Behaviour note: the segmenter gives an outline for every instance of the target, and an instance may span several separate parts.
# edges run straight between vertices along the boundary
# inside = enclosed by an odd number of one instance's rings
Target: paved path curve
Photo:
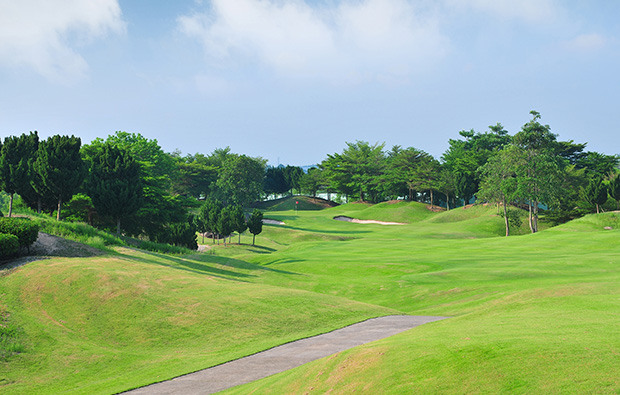
[[[130,395],[176,395],[211,394],[235,386],[251,382],[354,347],[360,345],[394,335],[422,324],[443,319],[448,317],[422,316],[385,316],[368,320],[324,334],[288,343],[256,354],[183,376],[123,393]]]

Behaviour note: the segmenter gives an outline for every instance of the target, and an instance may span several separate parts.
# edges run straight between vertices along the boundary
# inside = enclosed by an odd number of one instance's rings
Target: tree
[[[62,202],[70,199],[80,186],[86,175],[86,168],[80,154],[81,139],[74,136],[65,136],[55,135],[39,143],[38,153],[34,167],[47,191],[57,199],[57,220],[61,219],[61,212]]]
[[[291,191],[291,194],[294,194],[294,190],[297,189],[300,194],[300,182],[304,174],[302,167],[288,165],[283,169],[283,173],[287,189]]]
[[[300,188],[302,192],[310,195],[316,197],[317,192],[322,184],[322,175],[320,169],[314,167],[308,168],[308,172],[303,175],[300,182]]]
[[[99,151],[103,151],[105,144],[110,144],[121,150],[129,153],[140,165],[140,174],[142,189],[142,203],[135,215],[127,218],[122,222],[125,233],[132,235],[147,235],[150,239],[155,240],[166,231],[168,224],[186,222],[188,208],[194,207],[199,203],[193,198],[180,195],[174,193],[172,178],[176,173],[175,159],[163,151],[156,140],[150,140],[139,134],[118,131],[113,135],[108,136],[106,140],[96,139],[90,144],[83,147],[82,153],[87,162]]]
[[[480,170],[482,176],[481,187],[478,198],[498,203],[503,206],[503,217],[505,222],[506,236],[510,236],[510,216],[507,209],[508,203],[512,201],[516,195],[517,189],[517,178],[516,169],[523,165],[524,160],[523,153],[515,146],[508,146],[501,151],[495,156],[490,159]]]
[[[421,178],[420,169],[424,161],[429,160],[430,155],[423,151],[416,148],[410,147],[403,149],[395,146],[389,154],[388,174],[387,178],[395,184],[402,181],[406,186],[409,200],[417,200],[416,195],[419,187],[422,182]]]
[[[4,139],[4,144],[0,144],[0,184],[3,190],[9,194],[9,206],[8,217],[12,216],[14,193],[20,194],[26,192],[31,188],[30,183],[30,175],[29,166],[34,159],[38,148],[38,136],[36,131],[28,135],[24,134],[18,137],[9,136]]]
[[[588,184],[582,191],[584,199],[590,203],[596,206],[596,210],[597,214],[600,213],[600,205],[604,204],[607,200],[608,196],[608,191],[607,187],[604,183],[602,177],[595,175],[590,180]]]
[[[328,155],[328,158],[322,162],[321,167],[325,172],[326,176],[335,189],[347,195],[356,194],[362,202],[367,199],[373,202],[378,201],[380,196],[382,180],[386,163],[385,156],[383,149],[385,144],[375,144],[371,145],[367,142],[363,141],[357,141],[354,143],[347,142],[347,148],[340,154]]]
[[[223,237],[224,241],[224,245],[226,245],[226,238],[233,232],[234,228],[233,215],[232,210],[232,206],[225,206],[221,211],[219,216],[217,220],[217,230],[219,234]]]
[[[267,196],[273,194],[274,196],[282,194],[286,192],[290,189],[287,181],[285,177],[285,169],[283,166],[275,167],[270,166],[266,168],[265,177],[263,183],[263,187],[264,191]]]
[[[262,191],[262,185],[265,172],[265,160],[258,158],[251,158],[245,155],[236,155],[228,157],[224,160],[217,184],[221,196],[226,203],[230,204],[234,203],[246,206],[260,198]]]
[[[116,235],[120,238],[121,220],[136,213],[142,204],[142,186],[140,174],[140,166],[127,151],[119,148],[108,141],[103,145],[103,149],[96,151],[90,159],[90,170],[86,185],[86,193],[90,196],[98,214],[112,217],[116,223]]]
[[[615,200],[616,200],[617,206],[617,210],[620,210],[620,173],[618,173],[610,182],[608,189],[608,192],[611,197]]]
[[[537,111],[531,110],[532,119],[522,127],[521,131],[513,137],[513,143],[524,152],[525,158],[524,165],[518,170],[518,194],[529,206],[529,223],[532,234],[538,231],[538,219],[539,203],[543,202],[550,206],[557,199],[560,192],[561,182],[561,164],[554,150],[556,146],[556,135],[551,133],[549,125],[542,125],[539,121],[541,116]]]
[[[494,155],[498,152],[511,141],[511,137],[501,124],[497,124],[489,127],[489,131],[484,133],[478,133],[473,130],[459,132],[460,136],[465,138],[456,140],[452,139],[449,140],[449,148],[442,156],[442,160],[444,167],[448,168],[453,175],[456,195],[463,200],[465,205],[469,203],[470,199],[475,195],[479,188],[480,176],[477,170],[482,166]]]
[[[232,214],[233,230],[237,232],[239,237],[239,244],[241,244],[241,235],[247,228],[245,216],[243,209],[240,205],[235,205],[232,209]]]
[[[253,241],[252,245],[255,246],[255,237],[262,232],[263,221],[263,214],[259,209],[254,209],[247,223],[248,229],[253,235]]]

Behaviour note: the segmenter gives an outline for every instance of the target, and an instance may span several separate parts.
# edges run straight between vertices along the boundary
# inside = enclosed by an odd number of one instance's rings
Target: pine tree
[[[70,199],[81,185],[86,175],[86,168],[80,154],[81,139],[79,137],[55,135],[39,143],[38,154],[34,164],[34,168],[46,190],[57,200],[57,220],[60,220],[62,202]]]
[[[106,142],[102,150],[96,152],[91,159],[91,166],[86,185],[86,189],[99,215],[112,217],[116,223],[116,235],[120,238],[121,220],[125,217],[130,216],[136,213],[142,204],[142,188],[140,174],[140,166],[128,152]]]

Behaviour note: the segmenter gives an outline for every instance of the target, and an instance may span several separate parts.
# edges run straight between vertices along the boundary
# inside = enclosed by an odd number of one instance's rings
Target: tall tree
[[[521,131],[513,137],[513,143],[523,151],[526,159],[524,165],[519,170],[518,177],[520,177],[518,193],[527,203],[529,208],[529,222],[531,233],[538,232],[538,221],[539,203],[543,202],[550,206],[556,200],[560,192],[561,180],[561,164],[559,158],[554,151],[556,140],[556,135],[551,133],[549,125],[544,125],[539,122],[541,116],[537,111],[531,110],[532,119],[522,127]]]
[[[598,175],[594,175],[590,180],[587,186],[583,190],[583,196],[585,200],[592,204],[596,206],[596,214],[600,213],[600,206],[606,202],[608,198],[608,192],[607,185],[605,185],[602,177]]]
[[[120,237],[122,219],[135,214],[141,206],[142,200],[142,189],[140,173],[140,166],[129,153],[108,142],[104,144],[103,149],[97,152],[91,157],[90,170],[86,185],[86,193],[90,196],[98,214],[112,217],[116,223],[116,235]]]
[[[477,198],[501,204],[503,207],[503,215],[505,223],[506,236],[510,236],[510,226],[509,215],[507,207],[510,202],[515,198],[517,190],[517,169],[524,164],[524,159],[523,152],[515,146],[508,146],[490,159],[480,170],[482,176],[481,187]]]
[[[226,239],[234,230],[234,223],[232,206],[225,206],[221,211],[217,221],[217,227],[218,233],[222,236],[224,241],[224,245],[226,245]]]
[[[124,220],[123,225],[125,232],[131,235],[147,235],[150,239],[155,240],[166,231],[167,224],[187,222],[187,211],[189,207],[193,207],[198,204],[194,198],[174,194],[172,177],[176,170],[174,157],[163,151],[156,140],[150,140],[139,134],[118,131],[113,135],[108,136],[106,140],[96,139],[90,144],[83,147],[82,153],[86,160],[94,156],[96,151],[102,151],[106,142],[128,153],[140,164],[143,200],[140,208],[136,214]]]
[[[263,214],[259,209],[254,209],[247,223],[248,229],[253,235],[253,241],[252,245],[255,246],[255,237],[262,232],[263,221]]]
[[[5,138],[4,144],[0,144],[0,185],[4,191],[9,194],[9,209],[8,216],[12,217],[13,202],[15,193],[20,194],[26,193],[31,189],[30,182],[31,178],[30,165],[34,160],[38,146],[38,136],[36,131],[29,134],[23,134],[20,136],[9,136]]]
[[[617,206],[617,210],[620,210],[620,173],[618,173],[611,179],[608,190],[609,195],[615,200],[616,200]]]
[[[225,202],[229,204],[236,203],[245,206],[260,198],[262,191],[263,179],[265,171],[265,160],[258,158],[252,158],[245,155],[236,155],[228,157],[224,160],[217,184],[221,195]]]
[[[317,192],[320,188],[322,184],[322,177],[321,170],[315,167],[309,168],[307,173],[305,173],[301,179],[300,184],[300,188],[302,192],[310,195],[316,197]]]
[[[291,194],[295,194],[294,193],[295,188],[300,194],[300,181],[304,174],[302,167],[288,165],[284,168],[283,173],[287,189],[291,191]]]
[[[464,201],[464,204],[468,204],[471,198],[475,195],[479,188],[480,176],[477,171],[479,167],[483,166],[488,160],[505,146],[510,143],[511,138],[501,124],[497,124],[489,127],[489,131],[484,133],[479,133],[472,130],[458,132],[463,139],[449,139],[449,149],[442,156],[443,165],[453,174],[455,182],[455,192],[458,197]]]
[[[241,244],[241,235],[247,228],[245,216],[243,209],[240,205],[235,205],[232,209],[232,214],[233,230],[238,233],[239,238],[237,243]]]
[[[378,201],[380,196],[382,179],[386,163],[383,149],[385,145],[376,143],[372,145],[364,141],[357,141],[354,143],[347,142],[347,148],[340,154],[328,155],[328,158],[322,162],[321,168],[325,170],[326,175],[338,191],[347,195],[354,194],[362,201],[367,199],[374,202]]]
[[[55,135],[39,143],[38,153],[34,167],[46,189],[57,199],[57,220],[61,219],[61,212],[62,202],[70,199],[80,186],[86,175],[86,168],[80,154],[81,139],[74,136],[65,136]]]

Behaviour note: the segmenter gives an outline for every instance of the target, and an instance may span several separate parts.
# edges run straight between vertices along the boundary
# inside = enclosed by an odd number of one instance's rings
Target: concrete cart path
[[[363,344],[388,337],[426,323],[443,319],[448,317],[422,316],[385,316],[368,320],[324,334],[288,343],[259,353],[210,368],[123,393],[131,395],[176,395],[211,394],[235,386],[251,382],[354,347]]]

